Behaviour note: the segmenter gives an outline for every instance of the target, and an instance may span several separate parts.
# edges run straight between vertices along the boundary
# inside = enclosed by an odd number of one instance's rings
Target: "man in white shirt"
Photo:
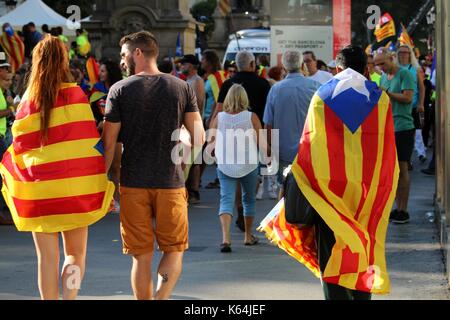
[[[320,70],[317,67],[317,60],[315,55],[314,52],[310,51],[305,51],[303,54],[303,60],[307,68],[309,74],[308,78],[315,81],[320,82],[318,83],[323,84],[327,82],[334,77],[333,76],[332,74],[328,72]]]

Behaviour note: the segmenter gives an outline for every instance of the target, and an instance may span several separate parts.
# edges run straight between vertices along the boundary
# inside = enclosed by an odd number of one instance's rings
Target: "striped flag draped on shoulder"
[[[218,100],[220,90],[224,82],[227,80],[228,76],[227,72],[223,71],[218,71],[213,74],[210,74],[207,79],[210,82],[214,97],[216,103]]]
[[[299,153],[293,164],[292,169],[299,188],[327,225],[332,229],[337,240],[322,276],[323,281],[355,290],[380,294],[387,294],[391,288],[386,266],[385,253],[385,241],[390,212],[395,198],[399,174],[392,111],[388,96],[380,91],[376,85],[351,69],[347,69],[321,87],[312,100],[300,144]],[[300,230],[289,225],[276,231],[291,237],[292,249],[301,255],[300,262],[313,261],[307,266],[317,272],[317,262],[313,237],[306,238],[314,232],[312,228]],[[275,225],[285,218],[282,211],[268,222]],[[260,227],[267,232],[272,232],[267,222]],[[282,237],[277,237],[276,241],[283,241]]]
[[[102,144],[95,123],[90,106],[84,93],[76,84],[64,84],[60,90],[54,107],[51,111],[47,140],[42,145],[41,141],[39,109],[33,101],[29,100],[26,93],[19,107],[12,130],[13,136],[13,143],[4,155],[0,168],[3,181],[2,193],[9,207],[18,230],[49,233],[66,231],[90,225],[96,222],[106,214],[112,199],[114,186],[107,178]]]
[[[13,74],[24,64],[25,60],[25,45],[16,32],[11,36],[10,36],[4,31],[0,38],[0,44],[9,58],[9,61],[11,65],[11,70]]]

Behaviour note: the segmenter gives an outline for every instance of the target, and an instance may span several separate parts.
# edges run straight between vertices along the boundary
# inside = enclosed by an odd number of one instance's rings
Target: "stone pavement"
[[[253,247],[246,247],[243,243],[243,234],[233,225],[232,230],[232,254],[223,254],[218,251],[221,240],[220,224],[217,215],[219,200],[218,189],[211,190],[201,189],[202,203],[191,207],[189,212],[190,224],[190,249],[185,256],[183,273],[173,295],[173,299],[248,300],[285,300],[323,299],[320,283],[307,269],[283,252],[272,245],[260,234],[261,243]],[[445,277],[443,260],[438,241],[436,225],[427,220],[425,213],[433,210],[432,201],[434,190],[434,178],[423,175],[418,169],[426,167],[414,162],[415,169],[412,175],[412,187],[410,203],[411,223],[404,225],[390,225],[388,230],[387,249],[388,270],[391,276],[392,290],[391,295],[374,297],[374,299],[449,299],[449,294]],[[132,299],[129,277],[131,259],[121,254],[121,245],[119,231],[119,215],[111,214],[90,229],[88,249],[87,272],[80,293],[80,299]],[[0,229],[0,299],[37,299],[39,295],[36,280],[36,262],[34,247],[30,233],[17,233],[14,227],[2,227]],[[257,216],[255,220],[258,224],[275,204],[272,200],[257,201]],[[214,169],[209,167],[203,180],[204,185],[214,179]]]

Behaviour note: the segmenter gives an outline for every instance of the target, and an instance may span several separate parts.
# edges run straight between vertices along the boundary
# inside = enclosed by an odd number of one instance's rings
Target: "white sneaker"
[[[263,199],[264,187],[264,178],[262,178],[259,183],[257,192],[256,197],[257,200],[261,200]]]

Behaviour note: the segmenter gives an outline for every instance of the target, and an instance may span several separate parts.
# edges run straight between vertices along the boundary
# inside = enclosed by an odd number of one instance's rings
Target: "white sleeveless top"
[[[246,176],[257,168],[259,163],[258,158],[258,151],[256,135],[258,134],[254,129],[251,119],[253,114],[248,111],[244,111],[237,114],[231,114],[224,112],[218,113],[218,128],[216,138],[216,142],[215,153],[219,170],[226,175],[233,178],[240,178]]]

